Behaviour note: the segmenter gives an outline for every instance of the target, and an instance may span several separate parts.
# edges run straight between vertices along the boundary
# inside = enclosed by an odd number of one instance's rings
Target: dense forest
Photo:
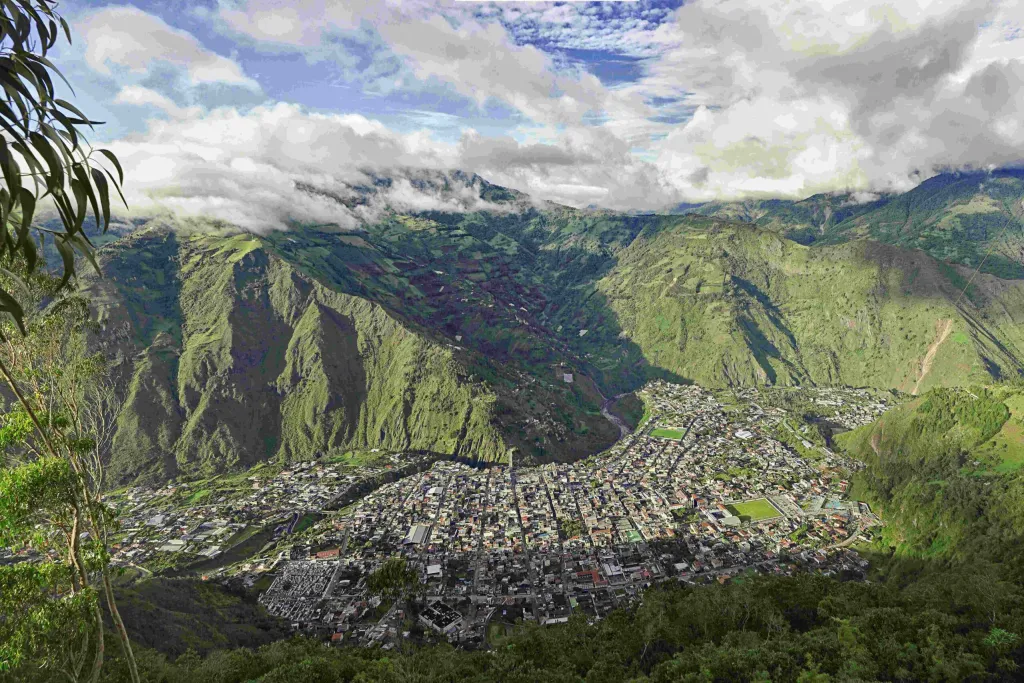
[[[877,582],[843,581],[839,576],[751,577],[720,585],[650,589],[639,609],[617,613],[593,625],[579,618],[562,627],[523,626],[493,651],[465,651],[442,645],[397,652],[329,647],[315,640],[298,639],[273,643],[254,650],[217,651],[204,658],[189,652],[172,661],[150,650],[138,654],[143,681],[193,683],[391,681],[601,681],[687,681],[1016,680],[1024,652],[1018,635],[1024,629],[1023,590],[1018,583],[1007,580],[998,566],[982,561],[951,568],[927,564],[901,567],[913,571],[913,577]],[[106,668],[107,681],[128,680],[116,660]]]

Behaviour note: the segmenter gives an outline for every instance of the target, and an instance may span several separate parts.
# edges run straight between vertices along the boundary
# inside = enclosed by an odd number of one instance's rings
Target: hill
[[[299,224],[261,236],[205,221],[156,218],[100,251],[106,278],[88,280],[109,353],[118,358],[125,399],[110,468],[118,481],[240,468],[270,457],[307,458],[339,449],[420,450],[484,461],[574,459],[604,448],[616,438],[619,429],[600,414],[609,397],[631,392],[653,377],[716,386],[835,384],[896,389],[910,393],[1019,375],[1024,364],[1024,282],[980,275],[960,297],[971,272],[916,251],[862,239],[807,248],[764,228],[702,216],[634,216],[540,204],[472,177],[453,174],[416,181],[446,201],[460,201],[466,211],[410,211],[378,205],[387,181],[335,200],[375,207],[374,219],[360,228]]]
[[[910,249],[919,249],[942,261],[976,267],[984,263],[982,271],[1006,278],[1024,278],[1024,169],[1000,169],[990,172],[962,172],[941,174],[929,179],[907,192],[860,198],[850,194],[819,194],[801,201],[778,200],[757,200],[741,202],[717,202],[679,209],[681,213],[694,213],[749,222],[805,244],[817,243],[834,244],[866,238]]]
[[[878,509],[887,521],[882,542],[903,557],[964,562],[997,561],[1020,581],[1022,520],[1024,516],[1024,483],[1019,475],[1024,464],[1024,390],[1018,384],[1006,386],[937,389],[884,415],[878,422],[840,436],[839,441],[854,455],[869,464],[855,483],[858,491]]]

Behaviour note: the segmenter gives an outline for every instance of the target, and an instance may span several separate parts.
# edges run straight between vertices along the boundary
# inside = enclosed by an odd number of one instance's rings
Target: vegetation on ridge
[[[102,250],[109,277],[90,286],[114,354],[124,358],[121,381],[127,397],[114,457],[119,478],[158,478],[247,466],[266,457],[308,457],[340,448],[422,449],[483,461],[507,460],[511,451],[531,461],[579,458],[609,445],[618,430],[600,415],[604,395],[627,393],[653,377],[715,386],[831,384],[893,388],[908,392],[1016,376],[1024,369],[1024,283],[979,275],[961,298],[967,275],[922,253],[865,241],[809,249],[764,230],[704,217],[628,216],[555,208],[508,213],[390,215],[357,232],[302,225],[263,237],[231,232],[199,222],[155,223]]]

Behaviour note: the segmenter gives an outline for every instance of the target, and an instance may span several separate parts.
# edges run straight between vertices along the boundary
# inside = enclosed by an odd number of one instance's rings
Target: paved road
[[[531,586],[536,586],[540,585],[532,563],[532,558],[527,544],[527,540],[520,507],[518,489],[514,472],[513,471],[511,480],[512,482],[513,498],[520,529],[521,541],[523,545],[523,552],[527,565],[527,574]],[[538,596],[534,594],[532,596],[534,618],[539,620],[539,609]]]

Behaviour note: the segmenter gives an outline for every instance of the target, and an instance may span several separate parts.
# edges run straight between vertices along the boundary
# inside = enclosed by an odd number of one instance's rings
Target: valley
[[[359,458],[328,458],[290,465],[263,465],[245,474],[201,480],[154,489],[132,487],[110,497],[128,528],[115,547],[114,563],[253,587],[270,613],[335,642],[398,644],[402,613],[374,611],[382,602],[367,589],[370,574],[389,558],[402,557],[424,582],[422,589],[436,607],[443,603],[447,621],[417,625],[460,643],[483,646],[492,624],[524,620],[545,624],[562,623],[576,611],[595,619],[638,599],[645,587],[666,580],[703,583],[748,572],[791,574],[794,570],[861,575],[867,563],[845,548],[852,543],[866,545],[880,521],[865,504],[846,498],[847,485],[860,464],[830,450],[801,416],[776,404],[809,405],[847,429],[868,423],[897,400],[891,394],[864,390],[802,389],[778,396],[753,389],[721,393],[656,381],[640,390],[650,416],[639,428],[608,451],[575,464],[474,468],[452,461],[427,461],[409,454],[369,453]],[[255,535],[262,539],[242,557],[236,550]]]
[[[106,277],[88,281],[106,355],[118,359],[117,377],[126,402],[111,450],[111,471],[120,483],[238,470],[268,459],[300,460],[347,449],[417,450],[477,462],[570,462],[606,449],[624,430],[608,417],[605,396],[629,395],[654,378],[713,387],[782,386],[862,386],[911,392],[1015,377],[1024,365],[1024,282],[982,273],[972,280],[969,269],[936,260],[925,253],[858,238],[842,244],[799,245],[769,229],[702,216],[636,216],[523,204],[523,197],[476,179],[452,176],[445,183],[467,182],[505,212],[392,214],[359,230],[298,224],[260,236],[200,221],[154,219],[99,252]]]
[[[1023,0],[981,2],[515,1],[207,0],[203,2],[4,0],[0,15],[0,683],[734,683],[1000,682],[1024,681],[1024,45]]]

